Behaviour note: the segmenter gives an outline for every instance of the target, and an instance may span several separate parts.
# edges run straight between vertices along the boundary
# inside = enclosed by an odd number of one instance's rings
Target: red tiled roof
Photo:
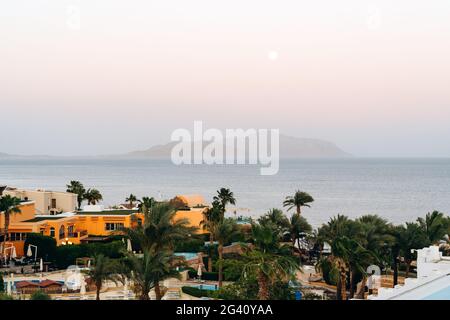
[[[62,284],[58,282],[51,280],[47,279],[39,283],[40,287],[48,287],[48,286],[56,284],[56,285],[61,286],[62,286]]]
[[[20,281],[16,283],[16,288],[21,289],[19,288],[30,287],[39,287],[39,285],[40,284],[29,281]]]

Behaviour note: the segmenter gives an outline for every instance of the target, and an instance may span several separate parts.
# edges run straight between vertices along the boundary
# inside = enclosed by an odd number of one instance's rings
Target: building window
[[[138,226],[142,226],[142,219],[140,218],[137,219]]]
[[[72,225],[68,226],[68,235],[69,237],[73,237],[74,233],[73,230],[74,232],[74,227],[75,226]]]
[[[105,230],[108,231],[113,231],[122,230],[124,228],[124,224],[122,223],[105,223]]]
[[[12,241],[24,241],[26,238],[26,233],[9,233],[7,237],[7,240]]]
[[[51,237],[55,237],[55,229],[56,228],[52,227],[50,229],[50,235]]]
[[[59,239],[61,239],[65,238],[65,227],[62,225],[59,230]]]
[[[56,199],[51,199],[51,205],[52,209],[56,209]]]

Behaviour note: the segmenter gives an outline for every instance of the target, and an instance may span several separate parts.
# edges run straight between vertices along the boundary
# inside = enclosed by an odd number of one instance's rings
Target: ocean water
[[[0,183],[23,188],[41,188],[64,191],[69,180],[81,180],[85,186],[98,188],[103,195],[105,205],[123,203],[126,196],[132,193],[139,197],[146,196],[166,199],[178,194],[202,194],[209,202],[219,187],[231,188],[237,200],[237,214],[256,217],[271,208],[282,208],[283,199],[298,189],[309,192],[316,200],[310,208],[303,208],[303,213],[313,226],[318,226],[339,213],[354,217],[366,214],[378,214],[396,223],[414,220],[432,210],[438,210],[450,214],[450,159],[373,159],[281,160],[279,174],[272,176],[260,176],[258,166],[238,165],[225,166],[189,165],[175,166],[170,161],[156,160],[109,160],[89,159],[27,160],[0,160]]]

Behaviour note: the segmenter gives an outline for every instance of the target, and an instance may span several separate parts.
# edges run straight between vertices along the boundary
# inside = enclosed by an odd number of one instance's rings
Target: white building
[[[71,212],[76,210],[77,204],[77,195],[72,193],[64,192],[58,192],[40,189],[34,190],[28,190],[9,187],[4,190],[3,194],[13,196],[21,199],[27,201],[35,201],[36,211],[38,215],[52,215],[64,212]]]
[[[430,246],[417,251],[417,278],[407,278],[404,285],[398,285],[393,288],[379,288],[377,296],[371,295],[367,298],[370,300],[450,300],[450,257],[443,257],[438,246]]]

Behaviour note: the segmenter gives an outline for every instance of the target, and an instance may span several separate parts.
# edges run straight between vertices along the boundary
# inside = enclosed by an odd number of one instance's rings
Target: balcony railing
[[[70,233],[68,234],[68,238],[81,238],[87,236],[88,234],[87,230],[81,230],[83,231]]]

